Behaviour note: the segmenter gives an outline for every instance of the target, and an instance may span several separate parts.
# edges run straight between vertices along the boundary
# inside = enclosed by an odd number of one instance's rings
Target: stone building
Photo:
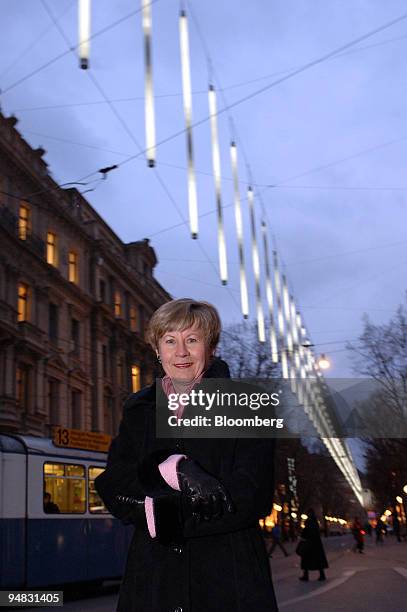
[[[154,378],[155,355],[144,339],[146,323],[154,310],[171,297],[154,278],[153,272],[157,259],[148,239],[124,244],[77,190],[60,188],[49,175],[43,149],[33,150],[16,129],[17,118],[0,116],[0,430],[48,436],[52,425],[115,434],[120,420],[123,401],[131,392],[150,382]]]

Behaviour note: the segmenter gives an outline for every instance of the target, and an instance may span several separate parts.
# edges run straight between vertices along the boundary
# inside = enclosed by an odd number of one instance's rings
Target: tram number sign
[[[54,427],[52,439],[55,446],[103,452],[108,452],[112,437],[110,435],[99,433],[59,427]]]

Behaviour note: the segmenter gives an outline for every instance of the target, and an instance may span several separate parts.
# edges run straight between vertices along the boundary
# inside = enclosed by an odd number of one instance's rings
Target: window
[[[49,307],[49,336],[50,340],[55,342],[58,338],[58,306],[50,302]]]
[[[69,251],[68,258],[68,281],[77,284],[78,282],[78,254],[72,251]]]
[[[67,513],[84,513],[86,510],[85,466],[81,465],[58,463],[48,463],[44,463],[43,471],[44,493],[49,493],[51,497],[50,501],[58,507],[54,512]]]
[[[122,304],[121,295],[120,291],[116,290],[114,293],[114,311],[115,317],[120,318],[122,315]]]
[[[89,512],[94,513],[107,513],[108,511],[95,488],[94,482],[97,476],[99,476],[104,470],[104,468],[96,467],[88,467],[88,488]]]
[[[22,409],[28,410],[29,406],[29,375],[30,371],[28,366],[19,364],[17,367],[16,372],[16,396],[17,402]]]
[[[57,237],[55,233],[51,232],[47,232],[47,248],[46,255],[47,263],[56,267],[57,267],[58,263],[57,252]]]
[[[74,318],[71,318],[71,338],[73,345],[73,352],[77,355],[79,355],[80,350],[80,325],[78,320]]]
[[[18,226],[19,238],[22,240],[27,240],[31,232],[31,212],[28,206],[20,203],[19,212]]]
[[[135,393],[140,390],[141,386],[140,367],[136,365],[132,365],[131,370],[132,388],[132,392]]]
[[[137,310],[134,304],[130,304],[129,315],[130,329],[133,333],[137,331]]]
[[[81,423],[81,413],[82,393],[76,390],[72,390],[71,395],[71,414],[72,428],[77,429],[81,429],[82,424]]]
[[[28,286],[24,283],[18,283],[18,322],[23,322],[29,320],[29,290]]]

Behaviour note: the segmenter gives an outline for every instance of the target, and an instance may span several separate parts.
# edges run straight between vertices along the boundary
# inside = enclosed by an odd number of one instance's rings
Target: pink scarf
[[[169,375],[165,375],[162,379],[162,386],[163,390],[167,396],[171,393],[176,393],[171,377]],[[183,392],[189,394],[192,389],[196,384],[200,382],[205,372],[204,370],[203,372],[193,379]],[[175,414],[178,420],[182,417],[185,407],[182,403],[179,403]]]

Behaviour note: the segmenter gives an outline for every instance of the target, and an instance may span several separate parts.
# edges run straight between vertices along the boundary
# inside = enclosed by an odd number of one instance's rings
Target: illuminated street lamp
[[[405,486],[404,484],[403,491],[406,495],[407,493],[407,483]]]
[[[83,69],[89,69],[90,36],[91,14],[91,0],[79,0],[78,7],[78,14],[79,18],[78,23],[79,37],[78,52],[79,50],[80,68]]]
[[[329,360],[326,356],[325,354],[321,354],[321,355],[318,360],[318,364],[321,369],[324,370],[329,369],[331,366],[331,364]]]
[[[396,500],[400,505],[402,502],[403,501],[401,496],[396,496]]]

